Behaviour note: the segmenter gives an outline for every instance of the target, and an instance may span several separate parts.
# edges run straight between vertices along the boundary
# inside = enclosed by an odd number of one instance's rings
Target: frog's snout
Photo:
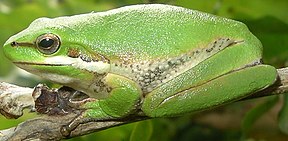
[[[29,58],[29,53],[31,57],[31,48],[29,50],[29,46],[30,47],[34,47],[34,43],[25,42],[21,42],[17,41],[14,39],[9,38],[4,44],[3,47],[3,52],[6,58],[8,58],[11,62],[22,60],[24,58]]]
[[[21,42],[11,41],[13,42],[9,42],[6,44],[5,42],[4,47],[8,45],[10,45],[12,47],[22,47],[20,46],[25,47],[32,47],[36,46],[32,43],[26,42]]]

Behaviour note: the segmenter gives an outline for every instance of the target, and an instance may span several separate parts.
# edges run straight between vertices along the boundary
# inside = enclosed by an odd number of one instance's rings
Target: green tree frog
[[[84,119],[104,120],[119,119],[138,113],[142,116],[153,117],[171,117],[208,109],[244,98],[273,84],[277,78],[276,68],[261,63],[262,51],[262,46],[260,42],[248,29],[243,23],[197,11],[175,6],[154,4],[128,6],[108,11],[53,18],[39,18],[32,22],[28,28],[8,39],[4,46],[4,54],[17,66],[27,71],[62,85],[70,87],[89,95],[89,99],[80,102],[79,107],[86,110],[78,117]],[[73,123],[69,126],[72,130],[79,124]]]

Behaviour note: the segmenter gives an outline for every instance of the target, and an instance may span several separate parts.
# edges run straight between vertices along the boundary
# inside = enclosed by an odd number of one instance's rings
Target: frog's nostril
[[[11,42],[11,46],[13,47],[18,46],[18,43],[16,41],[12,41],[14,42]]]

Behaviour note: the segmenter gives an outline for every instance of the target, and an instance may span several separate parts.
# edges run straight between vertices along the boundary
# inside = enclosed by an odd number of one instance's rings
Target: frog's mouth
[[[42,63],[28,62],[13,62],[14,64],[19,65],[24,65],[39,66],[69,66],[72,64],[54,64]]]
[[[93,62],[88,62],[84,61],[80,58],[74,58],[62,56],[55,56],[51,57],[48,57],[41,61],[37,62],[23,62],[21,61],[17,62],[17,61],[13,63],[21,68],[25,69],[29,69],[28,65],[29,66],[31,66],[32,68],[33,69],[37,69],[37,67],[69,67],[75,69],[89,72],[94,73],[101,74],[109,72],[111,67],[110,63],[101,61]],[[35,68],[33,68],[34,67],[35,65]]]

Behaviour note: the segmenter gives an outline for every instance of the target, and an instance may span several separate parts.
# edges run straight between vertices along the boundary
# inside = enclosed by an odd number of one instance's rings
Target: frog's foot
[[[138,84],[131,80],[125,77],[113,74],[108,74],[105,78],[106,85],[112,88],[107,98],[100,99],[88,98],[83,99],[74,101],[72,98],[69,102],[72,106],[70,106],[76,109],[84,110],[82,113],[66,126],[62,126],[61,133],[65,136],[69,136],[71,132],[77,128],[80,124],[84,124],[88,122],[118,120],[122,118],[126,117],[136,112],[141,108],[138,107],[141,101],[142,96],[142,92]],[[75,95],[79,94],[76,91]]]
[[[85,111],[83,111],[78,115],[67,125],[65,125],[61,127],[60,131],[62,135],[68,137],[72,131],[76,129],[80,124],[88,123],[89,122],[96,121],[96,119],[94,118],[89,118],[85,116],[84,116]],[[71,99],[69,99],[69,106],[78,109],[84,105],[87,103],[92,102],[98,101],[96,99],[92,98],[85,98],[87,99],[79,100],[75,101]],[[84,110],[82,108],[80,108],[81,111],[81,109]]]
[[[61,134],[66,137],[69,137],[72,131],[76,129],[79,125],[91,122],[103,121],[107,121],[116,120],[119,118],[112,117],[100,111],[96,111],[92,109],[89,109],[82,112],[76,117],[68,124],[67,125],[63,125],[60,130]],[[90,113],[91,114],[98,114],[99,117],[91,117]]]
[[[66,137],[69,137],[72,131],[76,129],[80,124],[82,124],[90,122],[95,121],[95,119],[89,118],[85,118],[82,113],[75,118],[67,125],[63,125],[60,130],[61,134]]]

